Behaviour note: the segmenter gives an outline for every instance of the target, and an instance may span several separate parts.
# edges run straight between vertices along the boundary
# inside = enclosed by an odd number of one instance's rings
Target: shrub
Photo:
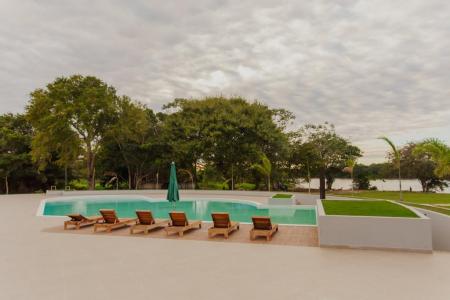
[[[227,190],[229,189],[228,184],[227,182],[208,181],[205,182],[201,182],[199,183],[199,187],[202,189],[223,190]]]
[[[88,183],[86,179],[77,179],[70,181],[69,184],[71,188],[71,189],[76,190],[87,190],[88,188]]]
[[[239,183],[241,184],[236,184],[235,187],[237,190],[244,190],[248,191],[250,190],[254,190],[256,189],[256,185],[251,183]]]

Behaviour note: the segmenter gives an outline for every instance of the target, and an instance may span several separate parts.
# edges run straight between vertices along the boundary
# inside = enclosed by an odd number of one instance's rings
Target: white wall
[[[432,229],[432,237],[433,249],[436,250],[450,251],[450,217],[439,213],[421,209],[419,208],[415,208],[431,219]]]
[[[432,251],[431,220],[414,209],[420,218],[380,217],[356,216],[336,216],[326,215],[321,201],[317,199],[317,205],[319,236],[319,242],[320,246],[335,246],[355,248],[368,248],[391,249],[422,251]]]
[[[143,189],[139,190],[102,190],[88,191],[90,190],[77,191],[47,190],[46,194],[49,196],[76,196],[99,195],[124,195],[128,194],[137,195],[157,195],[158,197],[166,195],[167,190],[146,190]],[[245,191],[213,190],[180,190],[180,195],[183,197],[188,197],[191,195],[209,197],[213,199],[215,197],[219,198],[223,196],[230,197],[262,198],[267,199],[278,192],[256,191]],[[305,205],[316,205],[316,200],[319,196],[317,194],[299,193],[294,193],[288,192],[294,195],[298,204]]]

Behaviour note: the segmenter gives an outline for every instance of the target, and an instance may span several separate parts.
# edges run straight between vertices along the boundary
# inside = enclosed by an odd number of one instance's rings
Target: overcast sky
[[[362,162],[384,161],[387,147],[377,136],[388,135],[398,144],[433,136],[450,142],[450,0],[368,1],[244,1],[185,1],[94,1],[0,0],[0,112],[22,112],[32,90],[44,86],[56,77],[71,74],[95,75],[117,88],[118,92],[146,103],[155,110],[176,97],[201,97],[209,95],[240,95],[250,100],[257,99],[271,106],[291,110],[297,117],[294,126],[327,121],[335,123],[338,133],[348,137],[365,152]]]

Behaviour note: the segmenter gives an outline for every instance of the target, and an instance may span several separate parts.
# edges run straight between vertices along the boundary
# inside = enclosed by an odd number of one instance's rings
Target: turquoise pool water
[[[199,219],[205,221],[211,221],[211,212],[228,212],[232,220],[243,222],[251,222],[251,216],[270,216],[273,222],[281,224],[291,224],[316,225],[316,212],[314,207],[267,206],[259,207],[252,203],[248,202],[238,202],[214,200],[184,200],[176,203],[175,210],[172,204],[165,200],[147,200],[139,198],[93,198],[81,197],[76,199],[53,201],[46,202],[43,211],[43,215],[52,216],[63,216],[72,213],[80,213],[89,216],[98,215],[99,209],[115,209],[119,217],[136,217],[135,210],[151,210],[156,218],[168,218],[168,212],[173,210],[184,211],[190,219]]]

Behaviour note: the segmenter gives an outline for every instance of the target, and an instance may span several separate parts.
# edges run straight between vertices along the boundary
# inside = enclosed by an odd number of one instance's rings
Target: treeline
[[[7,114],[0,116],[0,175],[4,183],[0,187],[2,193],[45,191],[51,187],[79,189],[112,189],[165,188],[168,180],[168,166],[173,160],[177,165],[179,181],[183,187],[209,189],[293,189],[298,178],[320,177],[322,197],[325,192],[325,182],[331,187],[334,178],[341,176],[343,171],[356,178],[369,178],[392,172],[388,167],[376,169],[377,165],[363,166],[355,163],[363,153],[345,138],[338,135],[331,124],[305,125],[295,130],[286,130],[296,116],[287,110],[271,108],[257,101],[250,102],[242,98],[209,97],[202,99],[176,99],[164,106],[161,112],[155,112],[144,105],[125,96],[118,95],[113,87],[94,77],[75,75],[58,78],[44,88],[33,91],[24,114]],[[422,158],[432,163],[427,155]]]

